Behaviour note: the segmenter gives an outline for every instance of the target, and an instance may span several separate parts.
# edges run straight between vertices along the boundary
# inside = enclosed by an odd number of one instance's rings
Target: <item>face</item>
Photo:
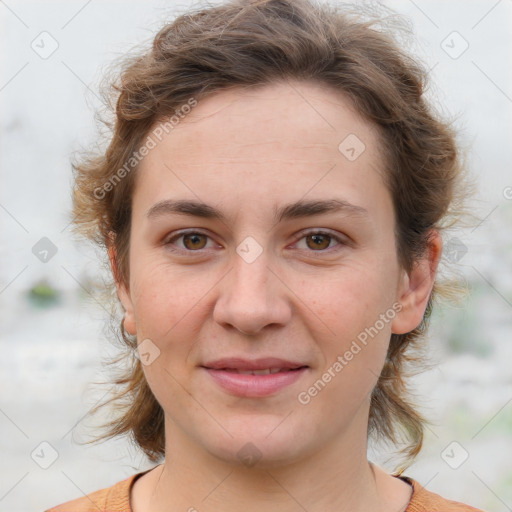
[[[366,448],[369,397],[384,363],[391,333],[409,332],[420,323],[432,285],[434,268],[430,259],[408,275],[399,267],[394,234],[395,219],[391,195],[383,181],[384,166],[377,131],[353,110],[341,94],[315,83],[293,82],[220,92],[204,99],[149,152],[138,169],[132,206],[129,282],[117,287],[126,312],[124,327],[138,338],[146,379],[165,413],[167,440],[181,438],[195,448],[221,459],[235,462],[246,456],[261,458],[262,463],[277,464],[302,458],[343,443],[352,450]]]

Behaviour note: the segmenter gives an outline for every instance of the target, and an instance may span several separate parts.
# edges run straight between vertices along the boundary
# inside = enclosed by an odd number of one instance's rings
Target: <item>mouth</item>
[[[252,370],[241,370],[237,368],[223,368],[218,370],[227,372],[240,374],[245,375],[267,375],[280,373],[285,372],[290,372],[297,371],[303,368],[305,368],[308,366],[303,366],[296,368],[271,368]]]
[[[238,358],[228,358],[207,363],[201,367],[209,374],[215,384],[229,394],[241,397],[252,398],[264,397],[276,394],[280,391],[298,381],[308,370],[309,366],[301,363],[275,358],[264,358],[256,360],[249,360]]]

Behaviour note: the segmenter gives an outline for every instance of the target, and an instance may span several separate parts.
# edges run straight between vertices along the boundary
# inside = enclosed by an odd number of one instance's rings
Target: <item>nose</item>
[[[284,285],[274,269],[270,268],[264,252],[252,263],[247,262],[237,254],[234,255],[233,268],[219,284],[219,295],[214,308],[213,317],[216,322],[226,328],[233,328],[247,335],[254,335],[259,333],[266,327],[273,327],[284,326],[290,321],[291,315],[290,299],[287,286]]]

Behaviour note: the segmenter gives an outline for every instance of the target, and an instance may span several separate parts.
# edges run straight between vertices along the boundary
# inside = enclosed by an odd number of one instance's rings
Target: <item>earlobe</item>
[[[435,230],[431,230],[429,241],[424,257],[417,261],[408,275],[404,270],[401,277],[401,281],[399,285],[398,299],[402,307],[399,313],[394,319],[392,323],[392,332],[395,334],[404,334],[413,330],[421,323],[434,285],[436,274],[442,251],[442,240],[440,234]]]
[[[125,311],[123,322],[124,327],[127,332],[132,335],[136,335],[136,326],[132,302],[130,294],[122,280],[119,269],[116,250],[113,242],[108,249],[108,254],[112,273],[115,281],[118,297]]]

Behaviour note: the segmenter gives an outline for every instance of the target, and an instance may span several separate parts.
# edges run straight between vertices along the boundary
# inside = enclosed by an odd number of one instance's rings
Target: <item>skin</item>
[[[130,498],[134,512],[187,510],[214,511],[309,511],[404,511],[411,497],[411,486],[367,461],[367,428],[370,394],[383,367],[391,333],[408,333],[421,322],[433,284],[441,252],[441,238],[435,232],[428,251],[409,274],[399,267],[395,242],[393,202],[382,178],[383,166],[377,130],[357,114],[343,95],[315,82],[279,82],[259,88],[224,90],[202,100],[144,159],[139,167],[132,205],[129,283],[118,283],[118,294],[126,311],[125,329],[141,341],[149,338],[161,353],[144,371],[148,382],[165,413],[166,461],[136,481]],[[211,359],[233,355],[251,357],[273,356],[303,361],[310,368],[297,382],[266,398],[247,398],[230,395],[217,386],[200,365]],[[298,402],[297,395],[308,388],[349,349],[357,335],[373,324],[396,303],[401,309],[306,406]],[[340,198],[367,210],[365,215],[336,212],[275,222],[273,209],[298,200],[326,200]],[[226,221],[169,213],[148,220],[146,212],[157,202],[167,199],[185,199],[205,202],[223,211]],[[356,134],[367,148],[355,161],[349,161],[337,148],[348,134]],[[235,251],[247,236],[253,237],[264,251],[250,264]],[[256,465],[248,468],[236,454],[249,442],[262,454]],[[321,229],[341,238],[322,238],[320,250],[303,230],[310,235]],[[196,239],[178,237],[177,230],[195,228],[206,234]],[[117,266],[114,247],[109,250],[113,270]]]

